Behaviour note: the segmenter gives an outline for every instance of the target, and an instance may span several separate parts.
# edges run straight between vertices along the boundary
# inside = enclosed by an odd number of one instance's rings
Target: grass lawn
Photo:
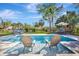
[[[5,30],[7,31],[0,31],[0,36],[8,35],[12,34],[12,32],[8,30],[9,31]]]
[[[37,31],[33,32],[25,32],[28,34],[48,34],[48,32],[42,31]]]

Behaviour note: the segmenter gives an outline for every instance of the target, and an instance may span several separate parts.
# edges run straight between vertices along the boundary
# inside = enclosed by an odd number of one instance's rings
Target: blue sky
[[[10,4],[4,3],[0,3],[0,17],[1,17],[5,20],[3,21],[9,20],[13,22],[18,22],[30,24],[32,25],[39,20],[42,19],[42,15],[40,14],[38,14],[38,12],[36,8],[36,5],[38,4],[27,3],[29,4],[25,3],[27,4],[23,4],[19,3],[21,4],[15,3],[14,4],[8,3]],[[65,11],[69,10],[70,11],[76,11],[77,9],[76,10],[72,4],[63,4],[64,6],[64,10],[59,14],[65,14]],[[48,26],[48,22],[46,21],[45,20],[45,25]],[[58,6],[62,4],[57,4],[57,6]],[[54,22],[55,22],[55,21],[54,20]]]

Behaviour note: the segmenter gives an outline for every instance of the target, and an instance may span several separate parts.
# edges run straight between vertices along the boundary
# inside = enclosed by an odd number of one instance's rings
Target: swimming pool
[[[45,40],[46,38],[49,42],[54,35],[30,35],[30,36],[32,39],[33,42],[35,39],[35,43],[38,44],[45,44]],[[17,42],[21,42],[21,40],[23,36],[21,35],[9,35],[11,36],[6,36],[0,37],[0,41],[4,42],[4,41]],[[69,50],[60,44],[58,44],[58,47],[60,51],[60,53],[73,53],[73,52]],[[66,37],[65,37],[61,35],[60,34],[61,40],[62,41],[74,41],[76,40]]]
[[[45,39],[48,39],[46,40],[50,41],[54,35],[30,35],[30,36],[33,42],[35,39],[35,43],[45,43]],[[11,36],[6,36],[0,37],[0,41],[7,41],[14,42],[21,41],[21,40],[23,36],[21,35],[9,35]],[[61,35],[60,34],[61,41],[74,41],[76,40],[66,37],[65,37]]]
[[[31,35],[32,41],[35,40],[35,43],[45,43],[45,39],[47,39],[49,42],[54,35]],[[18,42],[16,41],[21,41],[21,40],[23,36],[21,35],[9,35],[11,36],[6,36],[0,37],[0,41],[5,41],[16,42],[14,41]],[[61,35],[60,34],[61,40],[62,41],[74,41],[76,40],[66,37],[65,37]]]

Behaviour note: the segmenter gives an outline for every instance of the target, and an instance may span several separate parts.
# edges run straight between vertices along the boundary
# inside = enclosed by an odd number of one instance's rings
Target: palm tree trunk
[[[52,29],[53,27],[53,16],[52,18]]]
[[[51,31],[51,23],[52,25],[51,19],[49,19],[49,34]]]

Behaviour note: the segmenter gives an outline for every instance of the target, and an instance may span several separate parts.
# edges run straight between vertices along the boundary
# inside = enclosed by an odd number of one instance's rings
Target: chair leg
[[[25,46],[23,49],[23,53],[25,54]]]
[[[24,45],[23,52],[24,54],[30,52],[34,51],[33,50],[33,47],[26,47]],[[30,50],[28,49],[30,48]]]
[[[51,50],[51,46],[49,46],[50,52]]]
[[[34,47],[30,47],[30,50],[28,51],[32,52],[33,48]]]
[[[31,47],[31,53],[33,51],[33,47]]]

